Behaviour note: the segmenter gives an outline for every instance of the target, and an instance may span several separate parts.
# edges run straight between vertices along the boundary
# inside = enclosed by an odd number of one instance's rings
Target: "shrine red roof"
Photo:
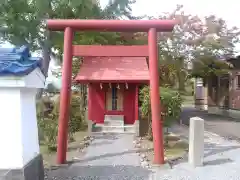
[[[95,81],[100,82],[148,82],[149,80],[149,72],[146,60],[146,58],[142,57],[85,57],[81,66],[78,74],[75,79],[78,82],[91,82]]]

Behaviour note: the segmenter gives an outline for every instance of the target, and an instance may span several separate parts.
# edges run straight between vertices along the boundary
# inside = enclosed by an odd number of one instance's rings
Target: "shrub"
[[[181,111],[182,98],[178,92],[173,90],[169,88],[165,88],[161,87],[160,90],[161,111],[161,114],[164,127],[169,127],[175,119],[176,121],[180,115]],[[151,110],[150,97],[149,88],[150,87],[146,86],[140,91],[140,98],[142,102],[141,109],[141,115],[143,119],[148,119],[149,121],[149,127],[148,134],[151,140],[152,138],[151,118]]]
[[[48,98],[44,98],[40,101],[37,104],[37,112],[38,122],[39,134],[41,142],[42,143],[43,143],[47,146],[50,151],[56,150],[57,138],[58,128],[59,106],[59,97],[53,99]],[[72,95],[70,109],[70,118],[68,126],[68,137],[69,139],[73,139],[73,134],[78,131],[85,127],[84,121],[84,117],[85,113],[81,111],[79,106],[81,98],[77,95]]]
[[[70,105],[70,117],[68,130],[70,139],[72,137],[74,133],[79,131],[83,128],[85,128],[85,120],[84,122],[85,116],[85,111],[80,109],[81,96],[74,94],[72,94]],[[60,99],[58,98],[55,103],[56,104],[53,109],[53,111],[55,114],[59,114],[59,111]]]
[[[43,137],[42,144],[46,145],[49,151],[55,151],[56,149],[57,136],[58,130],[58,122],[57,120],[58,116],[56,114],[52,113],[49,114],[49,115],[40,119],[38,119],[38,127],[40,131],[41,132]]]

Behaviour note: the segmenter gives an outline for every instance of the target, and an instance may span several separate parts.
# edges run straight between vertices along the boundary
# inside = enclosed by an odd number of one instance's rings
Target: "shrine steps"
[[[111,125],[100,124],[96,124],[95,127],[94,127],[92,132],[105,133],[129,133],[134,134],[135,132],[135,126],[133,125],[125,125],[121,126]]]
[[[95,127],[93,128],[93,132],[111,133],[135,133],[134,125],[125,125],[122,117],[118,118],[115,115],[114,119],[110,117],[105,118],[104,124],[95,124]]]
[[[105,115],[104,122],[103,124],[94,124],[92,130],[93,133],[129,133],[133,134],[137,133],[136,126],[136,124],[128,125],[130,124],[124,124],[124,116],[122,115]]]

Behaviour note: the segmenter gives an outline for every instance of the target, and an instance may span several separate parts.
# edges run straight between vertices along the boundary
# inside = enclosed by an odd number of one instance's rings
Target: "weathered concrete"
[[[39,155],[32,159],[27,165],[20,169],[16,169],[0,170],[0,180],[34,180],[44,180],[44,171],[42,155],[40,153]]]
[[[188,160],[190,165],[191,165],[194,167],[198,166],[202,166],[203,164],[204,145],[204,120],[198,117],[192,117],[190,120],[189,140],[189,158]]]
[[[204,136],[204,166],[194,168],[187,163],[187,158],[182,160],[181,162],[177,162],[174,164],[172,164],[172,170],[162,170],[156,171],[154,175],[153,175],[155,179],[160,180],[220,180],[236,180],[240,179],[240,155],[239,157],[240,151],[240,144],[235,141],[230,141],[223,138],[215,134],[210,133],[205,131]],[[175,132],[173,133],[179,134],[187,141],[189,133],[187,127],[177,126],[178,125],[171,127],[170,131]]]
[[[82,179],[117,180],[131,179],[158,180],[211,180],[215,179],[220,180],[236,180],[240,179],[240,144],[236,141],[230,140],[209,132],[204,131],[204,161],[203,166],[194,168],[187,163],[187,157],[181,161],[172,164],[172,169],[155,169],[155,173],[153,175],[150,170],[140,167],[139,162],[139,158],[133,147],[133,136],[128,134],[114,135],[99,135],[88,148],[85,156],[76,161],[74,165],[49,172],[49,180],[54,178],[56,176],[55,180],[60,180],[73,179],[78,180]],[[183,122],[189,122],[189,117],[199,116],[205,120],[205,130],[212,130],[216,133],[220,132],[225,136],[233,134],[240,138],[240,122],[228,121],[218,116],[209,116],[203,112],[189,110],[184,112],[182,115]],[[187,126],[174,126],[169,130],[180,135],[184,139],[188,141],[189,133]]]

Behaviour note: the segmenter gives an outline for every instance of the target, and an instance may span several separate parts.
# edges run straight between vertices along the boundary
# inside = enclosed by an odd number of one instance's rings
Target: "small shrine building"
[[[139,119],[138,116],[138,95],[139,91],[138,87],[149,82],[149,73],[147,64],[146,57],[85,57],[82,65],[78,74],[75,79],[76,82],[81,83],[88,83],[88,119],[93,121],[95,123],[104,123],[105,116],[116,115],[125,122],[122,124],[134,124],[135,121]]]

